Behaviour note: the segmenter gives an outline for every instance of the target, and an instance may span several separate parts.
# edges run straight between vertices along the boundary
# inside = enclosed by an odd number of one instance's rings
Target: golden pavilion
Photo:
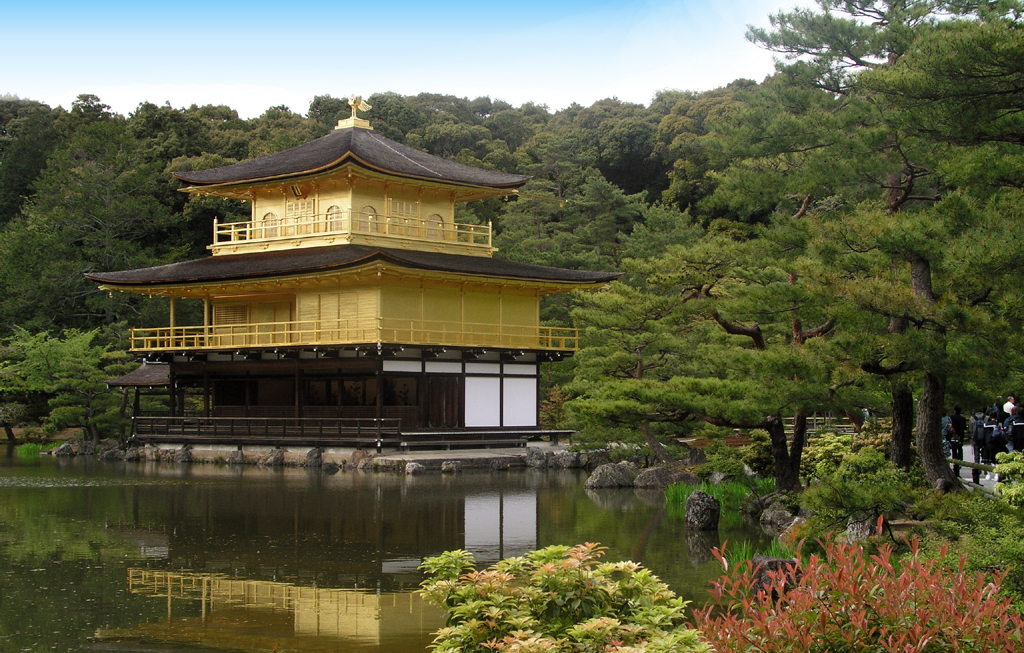
[[[620,273],[575,271],[494,259],[490,226],[456,223],[456,204],[515,194],[531,177],[477,169],[424,153],[381,136],[354,114],[325,137],[271,155],[225,167],[174,174],[184,183],[183,192],[248,201],[252,216],[245,222],[214,222],[210,257],[144,269],[88,274],[101,288],[170,298],[169,325],[132,330],[131,348],[162,370],[170,399],[170,416],[135,418],[136,438],[248,444],[420,446],[517,445],[540,432],[538,385],[539,363],[561,359],[579,348],[575,329],[540,326],[539,307],[542,296],[604,285]],[[202,324],[178,324],[177,300],[202,302]]]

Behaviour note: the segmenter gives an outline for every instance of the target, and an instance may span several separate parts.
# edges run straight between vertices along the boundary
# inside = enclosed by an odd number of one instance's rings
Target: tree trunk
[[[778,490],[796,491],[800,489],[799,472],[800,457],[802,453],[803,439],[806,433],[806,416],[799,412],[794,420],[795,426],[794,440],[791,454],[789,449],[783,420],[778,416],[770,416],[766,418],[763,426],[770,436],[771,448],[774,464],[776,485]]]
[[[122,444],[127,441],[126,432],[126,426],[125,421],[127,417],[127,411],[129,402],[128,387],[123,387],[121,391],[122,394],[119,412],[119,417],[121,421],[119,427],[119,440]]]
[[[911,390],[901,381],[892,382],[891,397],[892,423],[891,441],[889,457],[891,463],[897,468],[909,470],[911,466],[911,445],[913,438],[913,396]]]
[[[668,451],[649,431],[646,424],[639,427],[646,442],[660,462],[665,463],[671,463],[676,462],[674,458]]]
[[[8,421],[4,420],[2,423],[5,432],[8,439],[11,443],[16,443],[16,438],[12,426]]]
[[[917,434],[916,441],[919,455],[930,483],[934,488],[946,491],[963,489],[963,485],[953,474],[943,452],[941,429],[941,422],[944,412],[946,376],[930,372],[925,372],[922,390],[917,413]]]

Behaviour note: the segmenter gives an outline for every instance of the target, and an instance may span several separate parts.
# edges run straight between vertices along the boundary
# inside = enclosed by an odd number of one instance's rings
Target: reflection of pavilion
[[[540,542],[537,491],[529,474],[504,476],[468,473],[452,479],[354,473],[339,474],[310,487],[306,471],[288,469],[277,472],[245,470],[242,479],[258,481],[236,486],[202,483],[181,487],[141,486],[132,500],[142,507],[139,526],[154,521],[145,508],[155,506],[172,506],[175,514],[164,523],[165,534],[160,542],[168,567],[258,580],[290,582],[305,585],[397,591],[418,586],[422,578],[417,569],[423,558],[458,548],[471,551],[481,565],[534,550]],[[204,481],[218,479],[213,466],[202,470]],[[231,469],[221,469],[219,478],[231,478]]]
[[[337,650],[340,644],[370,648],[386,646],[388,650],[422,651],[430,639],[429,633],[442,625],[440,611],[430,606],[413,592],[377,593],[342,589],[309,587],[271,581],[241,580],[218,574],[169,572],[130,568],[128,572],[128,590],[134,594],[167,598],[167,622],[141,624],[135,628],[97,631],[97,637],[103,639],[157,639],[163,641],[200,643],[214,648],[266,648],[281,647],[306,651]],[[194,613],[194,605],[182,610],[175,602],[200,602],[199,616],[175,616],[175,610]]]

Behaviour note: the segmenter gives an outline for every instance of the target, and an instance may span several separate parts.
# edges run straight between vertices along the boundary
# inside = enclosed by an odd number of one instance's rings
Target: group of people
[[[949,449],[947,455],[954,460],[963,460],[963,445],[967,432],[971,433],[973,444],[974,462],[991,465],[996,464],[995,454],[1024,449],[1024,404],[1017,406],[1014,397],[1010,396],[1005,403],[996,402],[990,407],[981,409],[972,415],[969,421],[962,415],[960,407],[956,406],[942,422],[942,432]],[[979,483],[981,479],[981,470],[972,469],[972,476],[975,483]],[[954,474],[959,477],[960,469],[959,465],[954,465]],[[985,479],[993,478],[992,473],[985,473]]]

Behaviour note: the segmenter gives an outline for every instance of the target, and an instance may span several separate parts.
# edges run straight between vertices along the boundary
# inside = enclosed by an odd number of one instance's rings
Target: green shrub
[[[757,429],[749,433],[752,443],[747,447],[742,461],[754,472],[758,475],[765,478],[774,476],[774,459],[771,450],[771,443],[769,434],[765,430]]]
[[[731,574],[713,583],[714,603],[694,613],[694,623],[719,653],[806,653],[810,652],[933,653],[952,651],[979,653],[1020,651],[1024,645],[1024,620],[998,592],[1002,576],[997,573],[992,583],[982,575],[964,571],[964,562],[948,564],[944,555],[934,558],[922,553],[915,542],[910,542],[910,556],[897,562],[890,545],[881,545],[878,555],[869,557],[861,546],[824,541],[822,556],[815,555],[786,572],[772,573],[770,587],[762,588],[750,563],[740,564]]]
[[[916,519],[928,519],[931,526],[922,536],[922,550],[935,556],[945,549],[955,558],[966,557],[966,570],[990,573],[995,570],[1005,571],[1002,587],[1005,594],[1024,607],[1024,538],[1024,512],[1001,501],[992,499],[978,492],[959,492],[948,494],[931,493],[925,496],[913,506]]]
[[[424,561],[420,568],[431,576],[421,584],[421,593],[427,601],[446,610],[446,627],[437,632],[433,650],[439,653],[489,653],[498,650],[521,653],[602,653],[615,650],[655,653],[711,653],[711,648],[702,641],[698,632],[683,627],[685,604],[654,575],[634,562],[599,563],[604,549],[595,543],[573,546],[552,546],[515,558],[506,559],[485,570],[476,572],[472,554],[455,550]]]
[[[731,447],[721,440],[711,440],[705,447],[704,451],[707,461],[693,469],[699,478],[706,479],[714,472],[720,472],[734,479],[741,479],[746,477],[743,460],[745,453],[744,448],[737,448]]]
[[[801,475],[808,479],[829,477],[837,470],[845,455],[851,452],[851,436],[838,434],[833,432],[820,432],[809,439],[801,457]]]
[[[845,455],[833,473],[823,478],[805,491],[801,497],[802,505],[814,512],[814,520],[821,531],[844,530],[851,519],[857,521],[874,520],[883,515],[890,519],[905,512],[916,495],[909,477],[906,473],[893,467],[879,452],[871,449],[865,449],[857,453]]]
[[[1018,451],[1007,453],[996,454],[997,465],[995,470],[998,475],[999,481],[996,485],[997,494],[1010,505],[1019,508],[1024,506],[1024,452]]]

